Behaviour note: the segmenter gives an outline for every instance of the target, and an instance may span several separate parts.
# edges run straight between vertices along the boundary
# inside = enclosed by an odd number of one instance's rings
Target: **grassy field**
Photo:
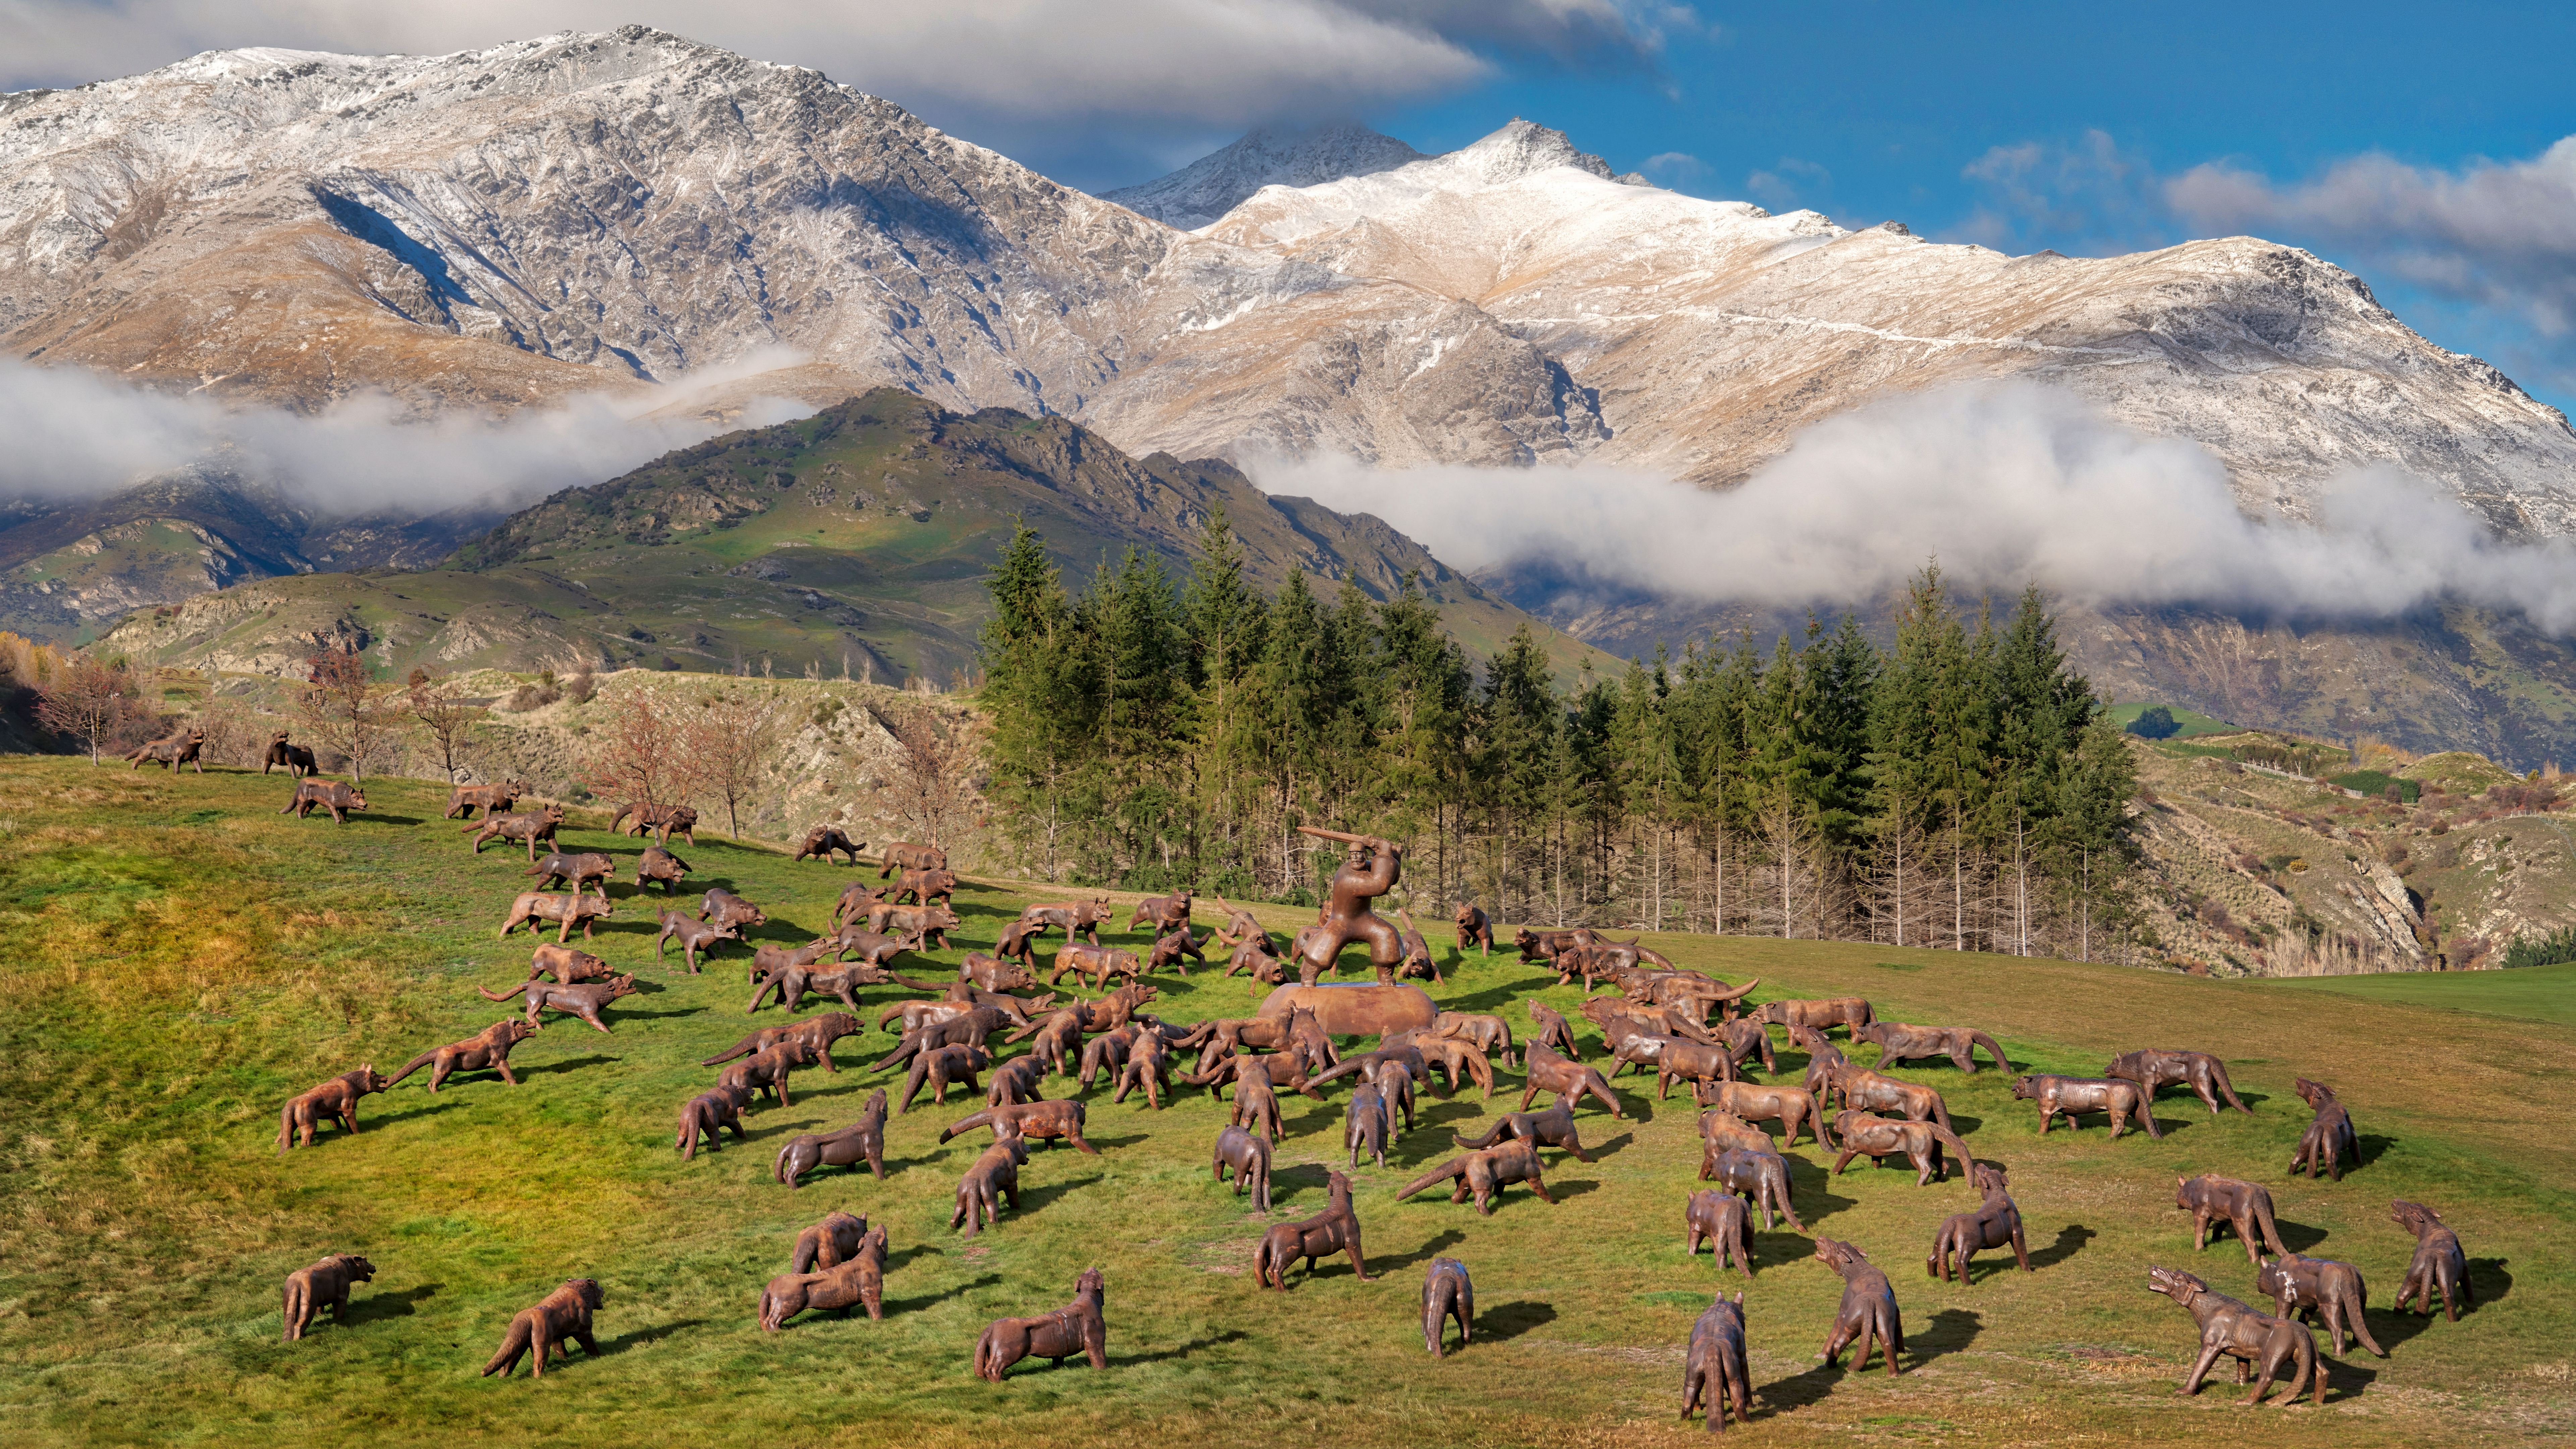
[[[611,1036],[561,1018],[514,1054],[522,1086],[466,1075],[432,1098],[425,1073],[361,1104],[362,1133],[274,1156],[277,1106],[296,1090],[367,1061],[388,1069],[502,1015],[472,992],[523,976],[529,942],[492,938],[525,862],[508,851],[469,857],[427,784],[371,783],[374,810],[344,826],[277,815],[285,783],[230,774],[165,778],[23,756],[0,760],[0,906],[8,933],[0,1184],[13,1231],[0,1240],[0,1442],[285,1443],[1095,1444],[1262,1439],[1359,1445],[1677,1443],[1705,1436],[1675,1421],[1683,1339],[1718,1275],[1681,1254],[1681,1208],[1699,1158],[1692,1110],[1620,1079],[1628,1120],[1581,1115],[1597,1163],[1550,1162],[1553,1208],[1514,1188],[1490,1220],[1440,1197],[1396,1204],[1393,1189],[1507,1102],[1427,1097],[1424,1125],[1357,1180],[1374,1283],[1333,1262],[1283,1296],[1257,1290],[1247,1268],[1264,1220],[1208,1180],[1206,1153],[1223,1113],[1202,1095],[1158,1113],[1091,1097],[1096,1157],[1042,1148],[1023,1172],[1023,1209],[969,1244],[946,1229],[956,1178],[976,1148],[934,1140],[971,1102],[894,1119],[887,1181],[831,1172],[792,1194],[768,1175],[785,1137],[854,1118],[888,1037],[842,1043],[840,1074],[799,1073],[794,1106],[754,1112],[751,1143],[680,1164],[670,1147],[674,1109],[716,1074],[695,1064],[751,1028],[738,948],[698,977],[650,960],[650,919],[624,888],[597,949],[642,971],[649,990],[610,1009]],[[2024,1068],[2096,1073],[2112,1050],[2151,1043],[2223,1052],[2256,1116],[2211,1119],[2188,1097],[2163,1099],[2164,1140],[2035,1130],[2001,1073],[1925,1068],[1979,1157],[2009,1165],[2039,1272],[1985,1254],[1972,1287],[1932,1283],[1919,1267],[1937,1222],[1973,1204],[1967,1187],[1864,1166],[1835,1179],[1812,1144],[1791,1152],[1797,1206],[1812,1228],[1867,1248],[1897,1285],[1911,1350],[1903,1378],[1827,1370],[1816,1359],[1841,1288],[1795,1232],[1760,1233],[1748,1304],[1759,1443],[2050,1443],[2263,1437],[2273,1445],[2532,1443],[2576,1435],[2566,1223],[2576,1203],[2576,1034],[2546,1000],[2487,1000],[2471,1014],[2321,986],[2216,982],[2079,964],[1810,943],[1666,937],[1671,954],[1773,995],[1866,994],[1885,1017],[1985,1027]],[[2395,1356],[2331,1361],[2328,1405],[2245,1416],[2223,1384],[2184,1402],[2173,1391],[2196,1346],[2186,1314],[2144,1290],[2148,1264],[2183,1265],[2243,1298],[2253,1276],[2232,1240],[2195,1256],[2172,1181],[2208,1169],[2270,1183],[2291,1245],[2360,1265],[2374,1293],[2371,1326]],[[840,1207],[891,1229],[886,1319],[801,1319],[773,1338],[754,1326],[755,1298],[801,1228]],[[999,1388],[969,1377],[967,1352],[986,1320],[1058,1307],[1085,1265],[1106,1270],[1111,1368],[1024,1366]],[[575,1274],[605,1284],[599,1361],[574,1356],[541,1384],[476,1377],[511,1314]],[[2481,1304],[2456,1325],[2387,1311],[2412,1245],[2385,1217],[2391,1196],[2439,1205],[2466,1243]],[[708,839],[681,854],[772,912],[765,939],[806,939],[851,873]],[[2369,1161],[2338,1184],[2283,1173],[2307,1114],[2287,1089],[2298,1073],[2332,1080],[2352,1107]],[[281,1276],[335,1249],[378,1264],[348,1323],[278,1343]],[[1288,1100],[1275,1219],[1317,1211],[1344,1097]],[[1477,1344],[1439,1363],[1420,1348],[1416,1295],[1425,1262],[1445,1252],[1475,1273]],[[1457,1008],[1506,1012],[1534,993],[1572,1014],[1579,994],[1501,955],[1461,966],[1435,994]],[[1245,1014],[1255,992],[1207,974],[1161,981],[1168,1018]],[[966,941],[984,944],[1025,895],[997,885],[962,892]],[[636,843],[573,830],[567,843],[630,853]]]
[[[2202,735],[2240,733],[2243,727],[2179,706],[2168,705],[2168,709],[2179,728],[2171,738],[2184,739]],[[2153,702],[2116,703],[2108,707],[2107,714],[2112,723],[2124,729],[2148,709],[2155,707]]]
[[[2261,989],[2279,989],[2301,994],[2323,992],[2409,1006],[2576,1027],[2576,963],[2503,971],[2424,973],[2309,978],[2262,983]]]

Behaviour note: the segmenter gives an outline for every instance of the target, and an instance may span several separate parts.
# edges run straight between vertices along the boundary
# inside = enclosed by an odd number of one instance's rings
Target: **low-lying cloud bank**
[[[2523,613],[2552,633],[2576,632],[2576,544],[2504,542],[2463,505],[2394,470],[2361,470],[2332,481],[2312,523],[2242,513],[2221,463],[2193,442],[2144,437],[2108,421],[2072,395],[2033,384],[1970,385],[1896,399],[1819,424],[1737,489],[1712,493],[1633,470],[1594,466],[1518,470],[1436,467],[1389,471],[1332,459],[1258,465],[1251,471],[1265,489],[1383,518],[1458,568],[1542,567],[1560,577],[1687,600],[1833,605],[1879,601],[1931,558],[1967,589],[2008,594],[2034,581],[2061,602],[2094,605],[2195,605],[2289,617],[2388,618],[2448,599]]]
[[[721,431],[766,425],[811,412],[801,404],[764,399],[729,424],[639,417],[730,378],[802,360],[766,353],[723,370],[691,375],[663,390],[616,399],[592,398],[498,420],[457,414],[429,422],[402,422],[398,403],[379,395],[358,396],[314,417],[273,409],[228,410],[213,401],[134,388],[83,370],[0,362],[0,499],[74,500],[107,496],[152,475],[215,458],[246,476],[275,484],[292,499],[327,515],[424,516],[461,508],[513,509],[564,488],[599,482]]]

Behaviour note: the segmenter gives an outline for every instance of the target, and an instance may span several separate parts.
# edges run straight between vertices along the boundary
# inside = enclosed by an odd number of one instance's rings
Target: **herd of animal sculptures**
[[[971,1237],[1020,1204],[1019,1175],[1036,1140],[1092,1153],[1083,1101],[1043,1095],[1050,1073],[1161,1109],[1175,1082],[1232,1097],[1210,1159],[1214,1179],[1269,1212],[1272,1147],[1284,1130],[1276,1094],[1352,1080],[1343,1133],[1352,1172],[1414,1123],[1415,1092],[1474,1083],[1491,1099],[1495,1064],[1524,1073],[1521,1105],[1397,1192],[1399,1201],[1444,1184],[1484,1215],[1513,1183],[1549,1203],[1540,1149],[1590,1162],[1573,1114],[1587,1101],[1623,1118],[1611,1081],[1631,1067],[1655,1074],[1659,1097],[1687,1081],[1701,1110],[1702,1182],[1683,1204],[1685,1249],[1752,1278],[1751,1214],[1802,1231],[1784,1155],[1804,1133],[1837,1156],[1835,1176],[1858,1158],[1905,1160],[1921,1186],[1946,1179],[1954,1155],[1982,1202],[1939,1223],[1925,1267],[1933,1277],[1967,1284],[1974,1253],[2010,1247],[2022,1271],[2034,1268],[2004,1168],[1972,1158],[1936,1089],[1884,1075],[1907,1061],[1942,1058],[1973,1074],[1977,1050],[2009,1072],[2005,1050],[1983,1031],[1879,1021],[1865,998],[1774,1000],[1737,1013],[1758,980],[1737,987],[1589,929],[1517,932],[1521,956],[1585,987],[1582,1015],[1601,1031],[1610,1071],[1583,1062],[1566,1018],[1532,998],[1523,1042],[1499,1016],[1442,1011],[1404,976],[1441,977],[1409,915],[1392,925],[1370,908],[1401,879],[1401,848],[1384,839],[1304,827],[1350,848],[1318,917],[1281,952],[1252,913],[1218,899],[1226,924],[1197,936],[1190,890],[1143,900],[1127,921],[1155,943],[1142,955],[1102,944],[1109,899],[1032,904],[943,984],[890,971],[895,956],[946,942],[958,880],[937,848],[904,842],[884,851],[876,887],[854,880],[833,908],[833,933],[799,947],[753,946],[751,1014],[774,996],[792,1017],[807,995],[832,996],[848,1009],[759,1029],[707,1060],[717,1083],[680,1107],[676,1148],[685,1161],[718,1144],[764,1096],[784,1108],[797,1067],[837,1072],[832,1044],[863,1032],[857,988],[893,985],[935,995],[896,1003],[876,1021],[899,1041],[870,1071],[905,1070],[902,1114],[927,1085],[936,1104],[954,1087],[985,1101],[938,1136],[992,1135],[959,1182],[951,1228]],[[458,786],[447,816],[484,811],[471,842],[517,841],[548,890],[520,894],[500,929],[553,921],[558,942],[538,945],[526,978],[487,1000],[524,999],[524,1015],[421,1054],[388,1078],[367,1065],[300,1094],[280,1112],[279,1152],[330,1120],[355,1133],[357,1100],[429,1066],[432,1093],[458,1071],[493,1070],[513,1086],[508,1053],[557,1011],[609,1032],[602,1010],[638,987],[568,940],[609,914],[610,856],[552,850],[561,808],[511,814],[522,786]],[[2177,1179],[2177,1207],[2193,1213],[2197,1249],[2221,1226],[2235,1231],[2274,1310],[2266,1314],[2182,1271],[2151,1267],[2147,1286],[2194,1314],[2203,1347],[2182,1387],[2192,1393],[2221,1356],[2258,1403],[2277,1378],[2322,1403],[2326,1385],[2304,1317],[2319,1316],[2340,1356],[2347,1333],[2384,1358],[2362,1318],[2367,1289],[2353,1266],[2289,1251],[2260,1184],[2208,1174]],[[2119,1055],[2098,1078],[2025,1073],[2011,1092],[2038,1107],[2040,1132],[2091,1113],[2160,1138],[2151,1099],[2167,1085],[2249,1114],[2214,1055],[2152,1048]],[[773,1333],[806,1309],[881,1312],[886,1230],[839,1211],[798,1236],[788,1271],[763,1286],[756,1320]],[[973,1373],[994,1382],[1025,1356],[1106,1364],[1103,1276],[1090,1268],[1066,1308],[992,1323],[973,1347]],[[1818,1236],[1813,1253],[1846,1284],[1823,1357],[1865,1368],[1874,1345],[1892,1374],[1905,1344],[1894,1288],[1858,1245]],[[1682,1413],[1704,1410],[1711,1431],[1748,1418],[1752,1399],[1743,1293],[1715,1300],[1690,1330]],[[1268,1229],[1253,1258],[1256,1283],[1285,1292],[1289,1265],[1346,1253],[1359,1280],[1370,1279],[1349,1174],[1330,1172],[1323,1213]],[[1159,996],[1147,975],[1208,960],[1208,946],[1273,991],[1252,1017],[1173,1023],[1143,1009]],[[2459,1240],[2431,1207],[2398,1200],[2390,1212],[2418,1241],[2397,1301],[2451,1317],[2473,1297]],[[827,1166],[884,1174],[888,1090],[878,1088],[855,1123],[782,1145],[771,1175],[791,1190]],[[514,1318],[487,1375],[571,1340],[595,1354],[589,1321],[604,1299],[596,1281],[577,1278]],[[655,956],[676,938],[687,966],[769,918],[756,906],[716,887],[695,915],[663,909]],[[2329,1086],[2301,1078],[2296,1089],[2315,1114],[2289,1167],[2334,1178],[2361,1157],[2351,1120]],[[667,848],[673,832],[694,843],[695,812],[637,803],[619,809],[611,828],[652,834],[633,881],[675,894],[691,868]],[[297,1339],[326,1303],[336,1320],[370,1262],[337,1253],[287,1279],[284,1335]],[[1442,1255],[1430,1263],[1420,1297],[1426,1349],[1441,1355],[1448,1321],[1472,1339],[1473,1292],[1466,1264]],[[1065,933],[1046,986],[1071,971],[1103,996],[1060,1004],[1037,980],[1036,942],[1055,929]],[[1748,1062],[1776,1074],[1772,1026],[1808,1054],[1800,1085],[1746,1080]],[[1462,902],[1454,916],[1456,951],[1491,954],[1497,933],[1483,910]],[[363,794],[305,778],[289,811],[366,809]],[[857,858],[864,844],[825,824],[808,833],[795,858]],[[1349,944],[1367,947],[1375,985],[1322,985]],[[1834,1026],[1880,1054],[1864,1069],[1825,1035]],[[195,753],[163,741],[136,753],[177,767]],[[1335,1037],[1376,1036],[1375,1050],[1344,1057]],[[1031,1050],[997,1065],[996,1035]]]

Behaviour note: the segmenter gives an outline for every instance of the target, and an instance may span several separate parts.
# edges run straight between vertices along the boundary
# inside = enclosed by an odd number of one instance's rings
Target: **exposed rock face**
[[[1301,187],[1390,170],[1424,158],[1414,147],[1363,126],[1348,124],[1310,128],[1264,127],[1158,180],[1103,193],[1103,198],[1184,231],[1209,225],[1265,186]]]

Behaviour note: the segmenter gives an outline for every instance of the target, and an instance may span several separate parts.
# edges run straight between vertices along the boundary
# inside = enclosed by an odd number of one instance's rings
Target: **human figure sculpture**
[[[1899,1307],[1888,1279],[1855,1244],[1819,1237],[1815,1255],[1843,1277],[1846,1287],[1822,1356],[1829,1367],[1835,1365],[1845,1346],[1857,1346],[1852,1371],[1855,1375],[1866,1368],[1874,1335],[1882,1351],[1886,1368],[1892,1377],[1901,1372],[1897,1359],[1903,1348],[1903,1332]]]
[[[1422,1294],[1422,1324],[1426,1348],[1437,1358],[1445,1356],[1443,1340],[1448,1321],[1454,1318],[1458,1326],[1462,1348],[1472,1341],[1473,1289],[1466,1267],[1453,1257],[1437,1256],[1428,1267]]]
[[[1350,847],[1343,866],[1335,873],[1319,927],[1306,937],[1299,955],[1301,983],[1311,986],[1326,972],[1334,969],[1340,951],[1353,940],[1366,943],[1380,986],[1395,984],[1397,966],[1404,960],[1404,945],[1398,927],[1371,912],[1372,900],[1391,891],[1401,881],[1401,849],[1385,839],[1301,824],[1299,832],[1312,837],[1343,842]]]

